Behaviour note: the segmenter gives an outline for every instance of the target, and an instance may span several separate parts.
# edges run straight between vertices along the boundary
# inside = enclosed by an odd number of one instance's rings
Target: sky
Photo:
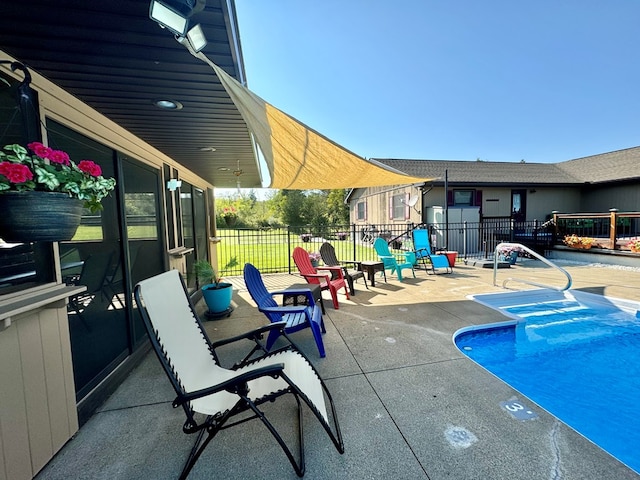
[[[235,0],[248,87],[263,99],[356,154],[366,158],[386,158],[520,162],[556,162],[638,146],[640,141],[640,0],[395,0],[328,0],[316,1],[284,0]]]

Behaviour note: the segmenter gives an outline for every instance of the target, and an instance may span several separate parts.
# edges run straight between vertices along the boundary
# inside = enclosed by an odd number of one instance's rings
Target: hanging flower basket
[[[66,193],[38,191],[6,191],[0,194],[0,238],[7,242],[16,243],[23,243],[41,241],[63,241],[72,239],[80,223],[84,201],[71,197]]]
[[[79,224],[83,206],[94,212],[100,211],[102,207],[101,200],[115,188],[115,179],[103,177],[101,167],[91,160],[82,160],[76,164],[65,151],[51,149],[38,141],[27,144],[28,149],[18,144],[5,145],[0,151],[0,238],[8,242],[62,241],[69,240],[74,236]]]

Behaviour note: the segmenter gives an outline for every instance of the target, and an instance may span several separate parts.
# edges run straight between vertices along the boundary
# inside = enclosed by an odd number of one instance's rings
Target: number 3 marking
[[[510,411],[513,412],[519,411],[520,410],[524,410],[524,407],[520,404],[515,402],[509,405],[505,405],[505,408]]]

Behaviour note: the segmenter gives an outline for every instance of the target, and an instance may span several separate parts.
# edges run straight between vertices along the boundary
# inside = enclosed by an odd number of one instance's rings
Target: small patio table
[[[300,283],[298,284],[294,284],[284,289],[283,300],[283,306],[292,305],[307,304],[307,298],[305,295],[295,294],[287,294],[286,291],[289,290],[295,291],[296,290],[310,290],[316,303],[319,303],[323,314],[325,314],[325,309],[321,292],[321,288],[319,284]]]
[[[375,287],[375,273],[380,270],[383,273],[385,282],[387,281],[383,263],[378,261],[363,261],[359,263],[359,269],[362,271],[367,272],[370,283],[372,287]]]

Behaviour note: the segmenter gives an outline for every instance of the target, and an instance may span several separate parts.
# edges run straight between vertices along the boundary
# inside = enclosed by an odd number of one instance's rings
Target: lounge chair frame
[[[427,273],[431,273],[436,274],[436,269],[444,268],[446,273],[453,273],[453,268],[451,267],[447,256],[434,254],[429,239],[429,231],[425,229],[414,229],[412,232],[412,236],[415,252],[416,260],[421,262],[423,267]],[[426,259],[431,263],[427,264]],[[446,251],[446,249],[442,249],[442,251]]]
[[[177,395],[172,404],[174,408],[182,407],[186,416],[182,431],[187,434],[197,433],[197,437],[179,478],[186,479],[206,447],[220,431],[257,418],[262,422],[280,446],[298,476],[303,477],[305,469],[301,400],[307,405],[326,431],[339,453],[344,453],[344,445],[333,400],[324,382],[309,360],[288,337],[285,331],[285,322],[276,323],[227,339],[211,342],[190,300],[184,282],[176,270],[172,270],[143,281],[136,286],[134,295],[153,348]],[[211,359],[211,369],[238,372],[232,376],[226,375],[218,383],[187,392],[185,381],[192,372],[184,371],[184,352],[174,352],[176,339],[165,338],[174,332],[186,330],[185,337],[198,339],[185,350],[193,353],[202,361],[203,347],[208,350],[207,354]],[[274,401],[287,393],[295,396],[298,412],[298,440],[299,446],[297,458],[259,406]],[[255,345],[243,358],[228,369],[221,366],[216,348],[249,339]],[[197,404],[204,399],[212,400],[215,395],[225,395],[217,398],[230,405],[235,397],[235,403],[230,408],[211,414],[196,411],[205,403]],[[272,352],[268,352],[263,342],[264,335],[274,330],[279,330],[279,334],[287,340],[287,345]],[[264,386],[250,382],[259,379],[264,383],[266,377],[272,378],[274,392],[262,394]],[[185,318],[160,319],[168,309],[186,314]],[[302,375],[294,370],[287,374],[289,363],[304,371]],[[180,329],[167,328],[167,323],[181,322]],[[171,290],[181,284],[181,295]],[[233,418],[246,412],[253,413],[238,419]],[[306,389],[300,388],[299,383],[305,383]],[[152,302],[158,302],[150,312]],[[327,402],[330,408],[328,413],[326,407]]]

